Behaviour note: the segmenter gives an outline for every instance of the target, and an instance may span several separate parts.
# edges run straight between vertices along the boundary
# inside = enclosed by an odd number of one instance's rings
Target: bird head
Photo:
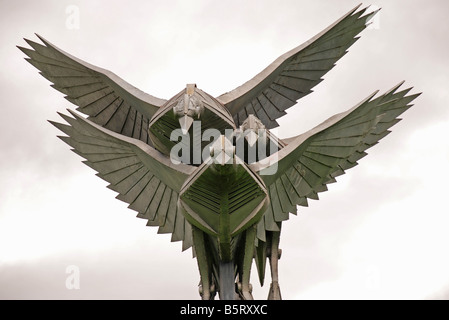
[[[187,134],[195,118],[199,119],[201,114],[204,109],[203,102],[194,95],[196,86],[195,84],[188,84],[183,99],[180,99],[177,104],[173,107],[173,111],[175,116],[178,120],[183,134]]]
[[[242,124],[239,131],[242,135],[243,134],[248,143],[251,147],[254,146],[258,139],[263,139],[264,142],[266,139],[266,130],[265,126],[257,117],[252,114],[249,114],[247,118]]]

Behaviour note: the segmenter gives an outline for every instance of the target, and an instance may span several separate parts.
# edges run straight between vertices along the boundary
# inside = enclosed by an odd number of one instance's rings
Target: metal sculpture
[[[284,54],[252,79],[232,91],[215,98],[191,84],[168,101],[156,98],[133,87],[114,74],[73,57],[39,36],[44,45],[25,40],[33,49],[18,47],[28,56],[27,61],[39,69],[45,78],[84,114],[88,115],[87,119],[69,110],[72,117],[60,114],[68,124],[50,122],[67,135],[59,137],[85,159],[84,163],[98,172],[97,176],[111,183],[108,187],[118,193],[117,198],[128,203],[130,208],[138,212],[137,217],[147,219],[149,226],[159,226],[158,233],[172,233],[171,241],[182,241],[184,250],[191,247],[197,260],[201,280],[200,291],[202,299],[213,299],[218,291],[220,299],[251,299],[250,271],[254,258],[262,286],[268,258],[272,279],[268,299],[281,299],[278,276],[279,247],[281,224],[297,211],[297,205],[307,206],[307,199],[318,199],[318,193],[328,190],[326,186],[365,156],[365,151],[391,132],[387,129],[400,121],[397,117],[405,111],[419,94],[407,95],[410,89],[397,91],[402,83],[376,98],[377,91],[349,111],[336,115],[307,132],[289,139],[279,140],[268,130],[278,126],[277,119],[300,98],[312,92],[311,90],[347,51],[375,13],[365,14],[366,8],[358,11],[359,5],[329,27],[305,43]]]

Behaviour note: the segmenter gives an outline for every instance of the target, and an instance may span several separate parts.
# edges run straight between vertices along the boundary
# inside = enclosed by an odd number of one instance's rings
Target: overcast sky
[[[181,243],[170,243],[170,235],[159,235],[123,203],[113,198],[117,195],[56,136],[61,133],[45,120],[60,120],[56,112],[74,107],[24,60],[16,45],[27,46],[22,37],[38,41],[33,33],[38,33],[67,52],[95,65],[108,69],[149,94],[168,99],[191,82],[214,97],[231,90],[248,80],[282,54],[312,37],[359,3],[351,0],[338,1],[168,1],[0,1],[0,14],[2,71],[0,75],[1,112],[0,143],[0,299],[198,299],[199,274],[190,250],[181,253]],[[447,206],[449,147],[448,65],[449,1],[385,1],[377,0],[371,4],[382,8],[372,29],[363,31],[362,37],[310,95],[300,100],[279,123],[278,135],[282,138],[300,134],[336,113],[349,109],[377,89],[383,92],[405,79],[404,87],[414,86],[412,93],[423,92],[390,135],[368,151],[369,155],[360,161],[360,165],[350,170],[307,208],[300,207],[297,214],[284,224],[281,239],[280,282],[283,299],[408,299],[449,298],[449,218]],[[264,287],[259,286],[253,269],[254,297],[266,299],[270,280],[268,275]],[[65,280],[74,275],[69,266],[79,269],[79,289],[67,289]]]

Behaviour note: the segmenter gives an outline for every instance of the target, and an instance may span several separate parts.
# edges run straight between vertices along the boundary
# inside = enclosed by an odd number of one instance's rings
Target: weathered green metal
[[[236,89],[215,98],[191,84],[168,101],[159,99],[142,92],[110,72],[89,64],[66,53],[39,36],[44,45],[25,40],[35,50],[19,47],[28,57],[27,61],[40,70],[42,75],[53,83],[53,87],[66,95],[66,99],[78,106],[78,110],[87,115],[87,119],[70,110],[72,117],[60,114],[68,124],[50,122],[67,135],[60,138],[85,159],[84,163],[98,172],[98,176],[110,183],[108,187],[118,193],[117,198],[128,203],[129,208],[138,212],[138,217],[148,220],[147,226],[159,226],[158,233],[172,233],[171,241],[182,241],[184,250],[193,247],[201,279],[200,292],[202,299],[213,299],[218,292],[221,299],[252,299],[250,280],[252,260],[255,259],[260,282],[263,286],[268,258],[272,279],[268,299],[281,299],[278,275],[279,246],[282,223],[297,212],[297,206],[308,206],[308,199],[318,199],[318,193],[327,190],[327,184],[335,182],[335,178],[356,165],[366,154],[366,150],[390,133],[389,129],[399,121],[398,116],[411,107],[411,103],[419,94],[408,94],[410,89],[398,91],[402,83],[376,98],[377,91],[348,111],[336,115],[305,133],[282,141],[267,130],[278,126],[276,119],[286,114],[285,110],[295,104],[298,99],[310,93],[312,89],[347,51],[375,12],[368,14],[357,6],[333,24],[308,41],[281,56],[255,77]],[[176,132],[181,141],[171,139]],[[215,133],[207,136],[213,128]]]
[[[245,163],[237,164],[227,164],[223,165],[204,162],[180,190],[180,205],[190,223],[194,225],[213,236],[231,238],[259,220],[265,210],[268,203],[266,187],[254,174],[250,172]]]

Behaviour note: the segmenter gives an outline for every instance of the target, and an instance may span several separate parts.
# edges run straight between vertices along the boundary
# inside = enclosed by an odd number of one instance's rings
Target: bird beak
[[[187,115],[182,116],[184,117],[179,118],[179,121],[180,125],[183,135],[187,134],[193,122],[193,118]]]

